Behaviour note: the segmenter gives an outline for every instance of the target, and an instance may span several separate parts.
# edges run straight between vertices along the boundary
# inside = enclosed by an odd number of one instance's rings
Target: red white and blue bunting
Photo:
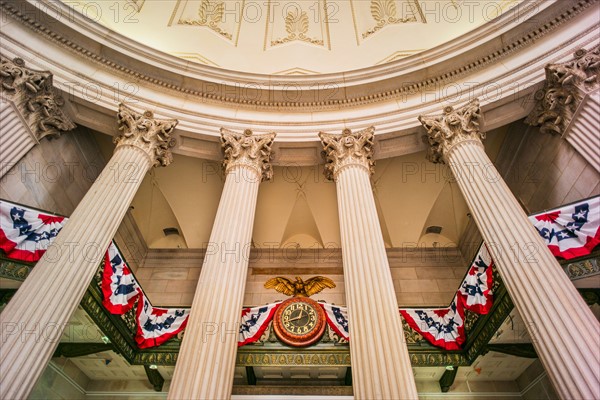
[[[528,217],[546,243],[553,255],[567,259],[588,255],[600,242],[600,197],[595,197]]]
[[[146,298],[140,290],[137,312],[137,330],[135,340],[139,348],[146,348],[158,346],[175,336],[184,329],[187,323],[190,309],[163,308],[153,307],[147,298]]]
[[[0,201],[0,247],[6,254],[9,258],[29,262],[34,262],[39,260],[46,251],[66,222],[68,218],[63,217],[48,215],[35,210],[20,206],[4,201]]]
[[[107,310],[114,314],[121,315],[127,312],[134,306],[138,296],[140,287],[123,258],[115,244],[111,242],[105,256],[102,278],[103,304]]]
[[[408,324],[432,344],[448,350],[459,350],[465,341],[464,322],[465,309],[484,315],[489,312],[493,303],[492,290],[492,271],[493,261],[485,245],[482,245],[450,306],[438,309],[404,309],[400,311]],[[105,256],[102,280],[103,304],[113,314],[121,315],[131,309],[138,300],[137,313],[138,328],[135,339],[140,348],[159,346],[183,330],[187,323],[189,309],[170,309],[153,307],[142,291],[115,244],[112,241]],[[600,196],[599,196],[528,217],[555,256],[568,259],[588,255],[600,242]],[[0,200],[0,247],[8,258],[29,262],[39,261],[69,219],[65,217],[49,215],[27,207]],[[280,302],[246,309],[242,311],[238,347],[259,340],[271,321]],[[325,311],[329,326],[342,338],[349,340],[347,308],[320,302]]]
[[[464,309],[462,297],[457,293],[449,307],[438,309],[401,309],[400,312],[410,327],[419,333],[433,345],[449,350],[460,350],[466,339],[464,328]]]
[[[474,260],[458,290],[458,294],[462,297],[465,309],[480,314],[488,314],[493,304],[493,297],[492,290],[493,276],[492,272],[493,262],[486,245],[482,244]]]
[[[323,308],[325,312],[327,322],[331,329],[339,335],[339,336],[349,342],[349,328],[347,312],[347,308],[325,303],[319,303]]]
[[[278,302],[251,308],[243,308],[242,313],[239,332],[238,347],[241,346],[258,341],[270,323],[281,301]]]

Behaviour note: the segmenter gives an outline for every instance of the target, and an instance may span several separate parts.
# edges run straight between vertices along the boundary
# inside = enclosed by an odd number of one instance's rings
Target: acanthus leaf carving
[[[417,18],[414,14],[410,16],[403,18],[397,16],[398,12],[396,4],[396,0],[371,0],[370,7],[371,16],[376,21],[376,25],[362,33],[362,38],[365,39],[388,25],[396,24],[417,22]],[[416,1],[414,6],[420,9],[420,5]]]
[[[535,94],[536,106],[526,119],[526,123],[533,126],[540,126],[540,132],[563,135],[570,123],[577,109],[587,94],[600,88],[600,45],[590,51],[582,49],[574,53],[574,59],[564,63],[546,65],[546,80],[544,88]]]
[[[2,57],[0,61],[0,76],[2,96],[13,103],[29,126],[38,141],[45,137],[59,137],[60,133],[74,129],[76,126],[63,111],[64,99],[55,93],[53,86],[53,77],[50,72],[33,70],[25,66],[25,62],[20,57],[12,60]]]
[[[478,99],[475,99],[457,110],[450,106],[445,107],[443,115],[423,116],[419,116],[418,119],[428,132],[424,138],[425,142],[429,144],[427,159],[434,163],[446,163],[449,152],[456,145],[468,141],[475,141],[482,145],[482,140],[485,139],[485,133],[480,131],[481,113]]]
[[[367,169],[370,175],[374,172],[373,148],[374,132],[374,127],[370,127],[360,131],[354,132],[347,128],[342,131],[342,134],[330,134],[320,131],[319,136],[323,145],[323,155],[326,159],[326,163],[324,172],[326,177],[333,181],[342,168],[349,165],[360,165]]]
[[[259,134],[253,134],[252,130],[247,129],[241,134],[221,127],[221,141],[224,152],[224,157],[223,166],[226,173],[235,167],[242,166],[248,167],[256,171],[261,180],[271,180],[273,173],[270,161],[272,144],[276,135],[275,133]]]
[[[232,41],[233,35],[229,32],[225,31],[220,25],[224,21],[225,5],[222,0],[202,0],[202,1],[198,9],[198,19],[179,19],[178,24],[185,25],[193,25],[207,27],[222,36]]]
[[[123,104],[120,104],[117,116],[118,127],[120,132],[113,140],[117,147],[122,146],[133,146],[139,148],[148,154],[152,162],[153,166],[168,166],[172,161],[172,154],[170,149],[175,145],[175,139],[171,136],[178,122],[176,119],[156,119],[151,111],[147,111],[140,113]]]

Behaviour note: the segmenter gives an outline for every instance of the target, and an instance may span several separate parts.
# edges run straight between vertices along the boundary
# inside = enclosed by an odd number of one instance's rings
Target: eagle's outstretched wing
[[[265,288],[270,289],[272,288],[277,291],[286,295],[291,296],[295,295],[295,288],[293,284],[289,279],[282,277],[275,277],[268,280],[264,285]]]
[[[334,282],[330,279],[326,277],[320,276],[315,276],[305,281],[305,285],[304,288],[307,296],[311,296],[322,291],[323,289],[328,288],[335,288],[336,286]]]

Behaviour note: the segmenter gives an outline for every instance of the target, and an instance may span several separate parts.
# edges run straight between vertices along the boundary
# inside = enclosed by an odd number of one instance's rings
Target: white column
[[[113,155],[101,174],[81,201],[52,245],[37,264],[6,307],[0,315],[1,340],[0,363],[0,397],[4,399],[17,399],[26,398],[46,366],[57,346],[65,326],[81,300],[107,248],[130,204],[145,174],[151,166],[168,165],[171,161],[170,148],[174,143],[170,136],[178,121],[154,119],[151,112],[140,114],[122,105],[120,105],[118,117],[120,133],[115,139],[116,147]]]
[[[543,241],[486,154],[482,142],[485,135],[479,130],[480,118],[479,102],[476,100],[459,109],[446,107],[442,116],[420,116],[420,120],[427,130],[430,147],[428,157],[429,161],[447,163],[451,168],[480,231],[489,248],[508,291],[527,328],[535,348],[557,392],[562,399],[600,399],[600,325]]]
[[[63,101],[61,97],[56,95],[52,83],[52,74],[47,71],[37,71],[26,68],[23,60],[19,58],[12,60],[1,57],[0,62],[0,165],[0,178],[6,174],[22,157],[44,137],[58,137],[61,132],[70,130],[76,127],[63,112],[61,108]]]
[[[336,182],[346,298],[348,307],[350,343],[354,396],[359,399],[417,399],[418,397],[390,270],[369,177],[373,171],[372,150],[374,127],[353,133],[346,128],[341,135],[319,133],[327,157],[326,176]]]
[[[563,136],[586,161],[600,173],[600,88],[594,92],[587,94],[578,108],[577,113],[571,122]]]
[[[536,103],[534,108],[525,122],[534,126],[539,126],[542,133],[559,134],[593,167],[600,173],[600,78],[598,65],[600,64],[600,46],[596,46],[592,50],[580,49],[575,52],[572,59],[566,62],[548,65],[545,69],[546,73],[546,80],[544,88],[535,94]]]
[[[248,267],[251,239],[259,185],[262,179],[271,179],[272,171],[269,161],[272,143],[276,134],[253,135],[251,130],[247,129],[241,134],[222,129],[222,144],[225,156],[224,162],[226,179],[193,301],[189,319],[185,332],[168,395],[168,399],[226,399],[231,396],[233,381],[242,304]]]

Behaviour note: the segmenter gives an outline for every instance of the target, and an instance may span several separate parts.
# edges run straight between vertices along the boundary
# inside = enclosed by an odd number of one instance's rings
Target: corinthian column
[[[361,399],[418,399],[407,347],[405,341],[395,292],[370,182],[374,164],[372,160],[374,127],[353,133],[347,128],[339,135],[319,133],[327,160],[325,171],[327,178],[336,181],[346,297],[350,324],[350,347],[354,392],[355,397]]]
[[[225,399],[231,396],[241,312],[249,259],[250,247],[259,183],[272,177],[272,169],[270,163],[271,146],[275,137],[274,133],[255,135],[248,128],[241,134],[221,129],[221,138],[224,151],[224,166],[226,179],[192,305],[189,319],[184,335],[168,397],[170,399]]]
[[[527,118],[525,122],[533,126],[540,126],[541,132],[561,135],[591,165],[600,172],[600,110],[600,46],[596,46],[593,50],[579,49],[574,55],[573,59],[563,63],[546,65],[546,80],[544,88],[536,93],[535,97],[537,101],[535,108]]]
[[[61,132],[68,131],[76,127],[63,112],[61,107],[64,103],[63,99],[55,94],[52,82],[52,74],[47,71],[36,71],[25,67],[24,60],[17,58],[11,61],[1,56],[0,61],[0,127],[0,142],[2,146],[0,157],[0,178],[22,158],[32,147],[45,137],[53,138],[59,136]]]
[[[459,109],[445,107],[443,115],[418,117],[428,132],[427,136],[430,146],[428,158],[432,162],[447,163],[453,172],[458,184],[501,275],[512,300],[524,321],[536,350],[557,392],[562,399],[600,399],[600,325],[524,213],[517,201],[486,154],[482,142],[485,135],[479,130],[480,116],[479,102],[476,100]]]
[[[167,165],[173,160],[169,149],[174,143],[171,134],[178,121],[155,119],[150,111],[140,114],[121,104],[118,115],[119,133],[115,138],[116,147],[114,153],[101,174],[81,201],[52,245],[40,260],[9,303],[0,315],[1,338],[0,365],[0,397],[4,399],[19,399],[26,398],[46,366],[57,346],[65,326],[81,300],[106,250],[148,169],[153,166]]]

